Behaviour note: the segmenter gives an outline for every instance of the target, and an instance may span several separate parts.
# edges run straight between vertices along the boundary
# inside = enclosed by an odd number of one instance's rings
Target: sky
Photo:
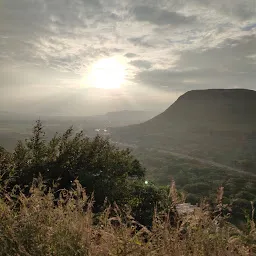
[[[16,112],[56,115],[92,115],[121,110],[139,110],[162,111],[175,101],[177,97],[189,90],[216,88],[241,88],[256,89],[256,0],[124,0],[120,1],[114,0],[0,0],[0,110]],[[118,81],[118,75],[122,70],[124,74],[120,88],[98,88],[92,81],[88,80],[95,65],[105,59],[114,59],[121,68],[109,73],[110,81]],[[105,74],[97,73],[101,82],[107,79],[108,68]]]

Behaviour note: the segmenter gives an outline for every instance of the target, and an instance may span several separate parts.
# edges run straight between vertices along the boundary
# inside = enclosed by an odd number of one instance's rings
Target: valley
[[[189,92],[181,97],[164,112],[151,118],[152,113],[134,112],[125,111],[92,117],[42,117],[46,135],[45,139],[49,141],[56,132],[62,133],[72,124],[75,133],[83,130],[85,135],[91,138],[97,135],[110,139],[111,143],[122,149],[129,148],[146,169],[146,177],[151,183],[162,186],[168,186],[173,178],[179,189],[187,193],[188,197],[188,202],[193,203],[199,202],[202,195],[211,198],[219,186],[225,186],[225,192],[226,200],[230,202],[235,199],[240,197],[245,200],[256,199],[256,154],[256,120],[252,109],[256,101],[255,92],[240,90],[206,90],[208,91]],[[16,117],[6,118],[0,117],[0,140],[3,147],[12,152],[18,140],[23,140],[30,137],[33,118],[14,119]],[[218,102],[213,104],[211,100],[218,96]],[[250,95],[248,100],[244,101],[244,97]],[[196,184],[202,189],[196,189]],[[230,99],[235,102],[232,106]]]

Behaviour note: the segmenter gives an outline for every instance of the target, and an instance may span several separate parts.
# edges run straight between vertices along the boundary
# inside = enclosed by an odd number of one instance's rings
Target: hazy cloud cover
[[[187,25],[191,23],[194,23],[196,19],[196,16],[186,16],[173,11],[163,10],[165,9],[160,9],[155,6],[149,7],[151,6],[144,5],[140,5],[142,6],[136,6],[133,10],[134,16],[135,14],[135,19],[139,21],[146,21],[153,24],[160,25],[167,25],[180,26],[185,24]]]
[[[86,115],[126,109],[147,109],[162,110],[170,105],[178,95],[193,89],[216,88],[234,88],[239,87],[256,89],[256,0],[250,0],[157,0],[125,0],[121,1],[109,0],[0,0],[0,108],[4,110],[35,112],[40,113]],[[93,63],[106,57],[117,57],[122,59],[126,69],[126,81],[119,90],[105,90],[88,87],[83,81]]]

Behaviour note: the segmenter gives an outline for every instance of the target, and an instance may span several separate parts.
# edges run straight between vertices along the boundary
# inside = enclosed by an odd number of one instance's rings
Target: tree
[[[192,194],[201,195],[209,194],[210,189],[211,189],[209,184],[201,182],[196,182],[198,183],[188,184],[183,187],[184,191],[185,191]]]
[[[231,221],[235,223],[238,222],[246,222],[246,218],[247,216],[251,216],[252,209],[251,202],[245,199],[242,199],[238,198],[233,201],[231,205],[232,211]]]
[[[2,147],[0,147],[0,193],[2,189],[7,187],[12,179],[14,171],[13,173],[14,166],[12,154],[8,152]]]
[[[78,179],[83,187],[85,187],[89,194],[94,193],[95,207],[98,211],[103,204],[106,197],[110,203],[116,202],[119,204],[125,204],[128,197],[129,188],[131,183],[144,178],[145,170],[141,165],[139,161],[133,157],[129,149],[120,149],[110,143],[109,140],[98,136],[92,139],[84,136],[82,131],[73,135],[73,128],[71,127],[62,135],[56,134],[48,143],[44,138],[45,135],[41,121],[37,121],[33,131],[33,136],[24,142],[26,143],[18,142],[13,155],[14,159],[16,176],[15,183],[23,187],[32,185],[33,179],[38,177],[40,173],[49,188],[54,183],[58,183],[58,189],[69,189],[73,180]]]
[[[146,226],[150,226],[152,224],[153,216],[155,209],[157,209],[158,213],[164,212],[166,213],[169,206],[171,202],[168,196],[168,187],[158,187],[153,184],[146,184],[138,181],[130,185],[129,193],[130,199],[128,200],[130,207],[131,205],[133,215],[138,222]]]

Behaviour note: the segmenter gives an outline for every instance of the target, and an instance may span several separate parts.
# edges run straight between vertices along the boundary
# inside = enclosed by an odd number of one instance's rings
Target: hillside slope
[[[112,135],[114,139],[148,147],[159,148],[166,148],[174,150],[194,156],[198,156],[228,164],[232,164],[236,160],[247,159],[255,155],[256,151],[256,91],[241,89],[212,89],[206,90],[190,91],[181,96],[177,101],[161,114],[148,121],[141,124],[129,126],[117,129],[112,129]]]

